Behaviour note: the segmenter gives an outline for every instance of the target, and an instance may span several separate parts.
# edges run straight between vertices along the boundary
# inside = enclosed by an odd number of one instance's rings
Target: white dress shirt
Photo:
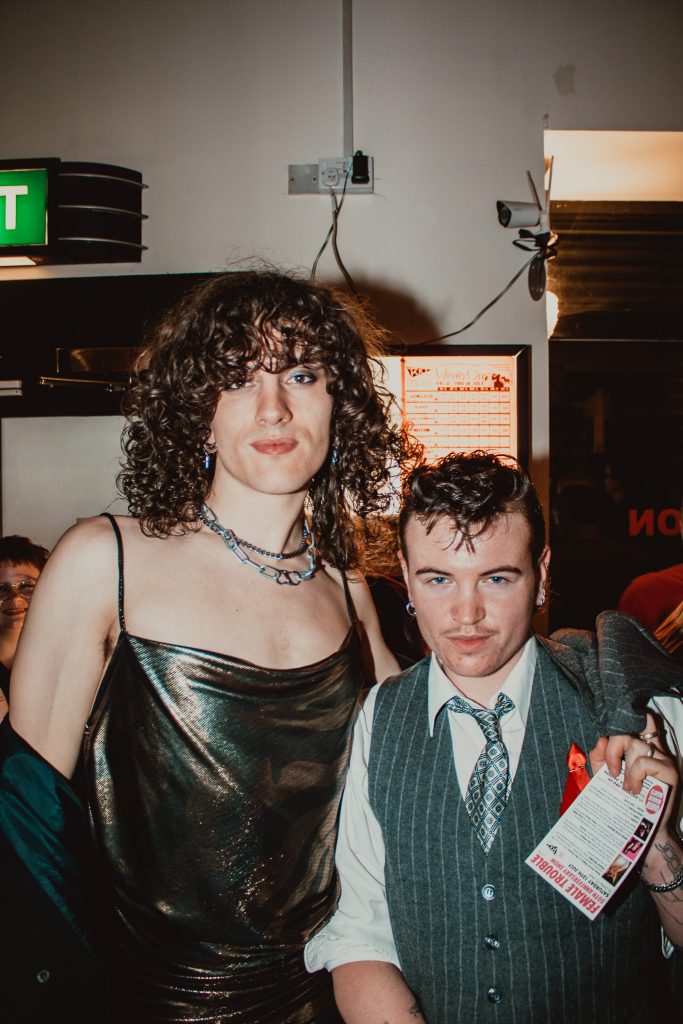
[[[349,769],[341,810],[336,860],[342,883],[340,903],[333,917],[305,947],[305,963],[310,972],[324,967],[330,970],[345,963],[365,960],[384,961],[399,965],[385,896],[384,845],[380,827],[370,805],[368,795],[368,763],[375,702],[379,685],[370,691],[356,723]],[[428,677],[428,730],[433,736],[436,718],[442,711],[448,714],[458,783],[464,797],[477,759],[485,744],[483,732],[472,715],[443,711],[447,701],[460,692],[450,681],[432,654]],[[502,690],[515,704],[515,709],[500,719],[502,737],[508,749],[510,774],[513,780],[519,762],[529,709],[536,659],[537,644],[532,637],[526,644],[521,657],[505,681]],[[494,708],[497,698],[496,693],[488,706]]]
[[[386,902],[384,869],[385,853],[380,826],[371,808],[368,795],[368,766],[374,710],[379,684],[371,690],[356,723],[348,775],[341,808],[336,860],[342,884],[339,906],[332,918],[305,946],[306,967],[310,972],[323,968],[330,970],[349,962],[366,961],[389,962],[400,968]],[[513,780],[519,763],[529,710],[538,647],[533,636],[525,646],[522,656],[500,689],[515,703],[515,709],[500,719],[502,736],[508,750],[510,775]],[[484,745],[483,732],[472,716],[461,713],[449,713],[449,720],[455,767],[460,791],[464,798],[475,763]],[[459,692],[450,681],[432,654],[428,677],[428,734],[433,735],[437,717],[451,697]],[[657,697],[650,706],[664,717],[670,747],[679,760],[679,769],[683,768],[683,700]],[[495,707],[497,693],[488,706]]]

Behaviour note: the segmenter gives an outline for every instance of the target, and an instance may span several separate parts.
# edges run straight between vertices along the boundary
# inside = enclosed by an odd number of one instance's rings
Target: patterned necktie
[[[475,718],[484,735],[486,742],[477,760],[470,779],[465,800],[465,804],[484,852],[489,852],[507,802],[509,786],[509,767],[508,752],[500,734],[500,718],[515,708],[513,701],[501,692],[493,710],[475,708],[458,696],[453,696],[445,706],[452,712],[468,714]]]

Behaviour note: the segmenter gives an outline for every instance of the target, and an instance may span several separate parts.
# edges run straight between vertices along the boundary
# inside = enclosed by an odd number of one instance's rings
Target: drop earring
[[[205,442],[202,459],[202,467],[205,473],[209,472],[215,459],[216,447],[215,442]]]

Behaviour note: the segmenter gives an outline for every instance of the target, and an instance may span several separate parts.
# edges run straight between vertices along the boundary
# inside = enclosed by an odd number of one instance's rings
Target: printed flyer
[[[647,776],[638,796],[623,791],[623,774],[616,778],[611,776],[604,765],[526,860],[527,864],[591,920],[596,917],[635,867],[657,827],[664,809],[669,788],[667,784]]]

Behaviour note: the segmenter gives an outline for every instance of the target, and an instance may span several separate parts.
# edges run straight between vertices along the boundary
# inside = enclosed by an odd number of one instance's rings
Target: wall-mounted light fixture
[[[38,264],[64,264],[140,262],[144,248],[141,241],[142,221],[147,218],[141,211],[141,197],[144,186],[140,172],[113,165],[79,162],[64,162],[56,158],[0,161],[0,266],[24,266]]]

